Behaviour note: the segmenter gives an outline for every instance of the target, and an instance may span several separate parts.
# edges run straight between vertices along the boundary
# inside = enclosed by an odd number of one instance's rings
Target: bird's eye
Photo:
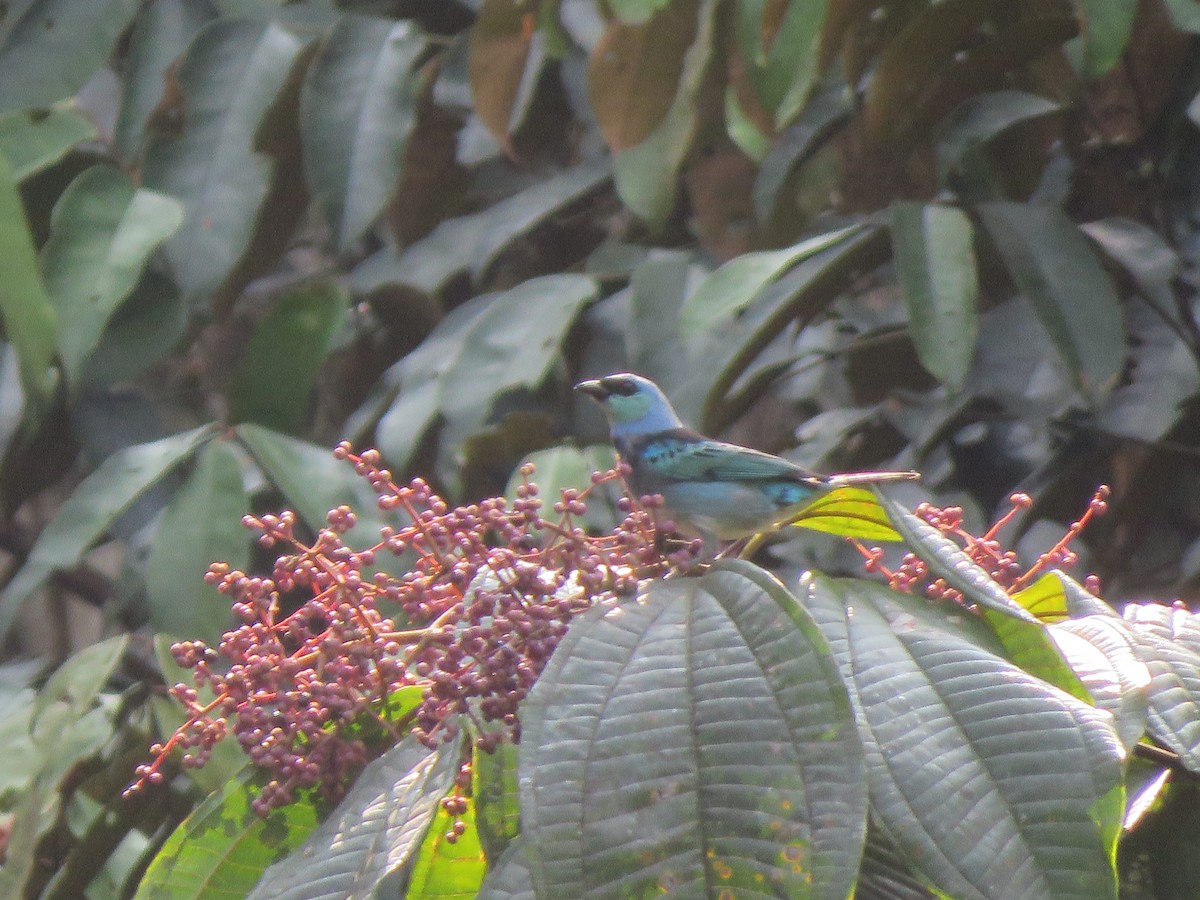
[[[600,380],[603,387],[611,394],[615,394],[623,396],[631,396],[636,393],[638,389],[636,384],[629,379],[619,378],[604,378]]]

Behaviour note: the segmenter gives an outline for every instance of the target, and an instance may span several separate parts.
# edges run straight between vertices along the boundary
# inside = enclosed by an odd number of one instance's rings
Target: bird
[[[870,472],[821,476],[785,459],[747,447],[706,437],[683,423],[660,388],[649,379],[632,373],[620,373],[578,383],[575,390],[599,402],[609,422],[611,437],[621,461],[629,467],[628,483],[637,496],[661,495],[663,512],[682,536],[702,538],[700,559],[713,557],[721,543],[774,530],[787,523],[819,495],[848,485],[916,479],[917,472]]]

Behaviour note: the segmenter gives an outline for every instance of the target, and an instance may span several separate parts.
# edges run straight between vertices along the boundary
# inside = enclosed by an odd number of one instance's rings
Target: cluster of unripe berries
[[[1078,555],[1068,546],[1085,528],[1092,519],[1106,512],[1110,488],[1102,485],[1095,491],[1083,515],[1069,525],[1062,538],[1052,547],[1043,553],[1027,568],[1021,564],[1015,551],[1005,550],[997,535],[1018,513],[1032,505],[1031,497],[1017,492],[1009,497],[1010,509],[981,538],[970,534],[963,526],[963,510],[959,507],[939,508],[925,502],[917,506],[913,513],[960,546],[965,553],[1007,591],[1014,593],[1030,585],[1038,574],[1054,567],[1068,568],[1078,563]],[[961,602],[963,595],[940,578],[932,578],[927,563],[914,553],[907,553],[894,571],[882,566],[883,549],[864,550],[867,571],[880,571],[893,589],[909,593],[921,593],[933,599]],[[1089,575],[1085,587],[1096,592],[1099,587],[1096,577]]]
[[[579,524],[591,491],[565,491],[547,519],[528,466],[514,501],[497,498],[453,508],[420,479],[398,487],[374,450],[357,455],[344,443],[334,452],[374,486],[380,508],[397,516],[368,549],[354,551],[343,538],[357,522],[350,508],[338,507],[310,543],[301,539],[295,514],[244,518],[263,546],[282,548],[270,578],[256,577],[214,563],[205,579],[229,598],[239,624],[214,648],[193,640],[173,646],[174,660],[192,672],[194,684],[173,686],[171,693],[190,713],[187,722],[169,739],[152,747],[153,761],[138,768],[136,786],[162,781],[162,766],[173,749],[182,749],[184,766],[203,766],[217,741],[231,733],[254,763],[272,776],[254,804],[260,815],[295,799],[297,792],[315,788],[335,800],[367,761],[409,732],[430,747],[459,738],[467,727],[485,752],[520,737],[519,708],[573,617],[600,599],[634,592],[641,579],[665,573],[672,561],[658,547],[651,497],[644,509],[626,504],[624,520],[609,534],[593,537]],[[398,578],[375,566],[382,553],[403,557],[408,570]],[[622,477],[617,470],[595,476],[595,485]],[[416,691],[421,695],[416,705],[396,701]]]

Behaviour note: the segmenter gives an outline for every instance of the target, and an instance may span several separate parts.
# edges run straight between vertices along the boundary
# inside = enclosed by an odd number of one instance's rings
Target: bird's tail
[[[869,472],[851,473],[831,475],[824,478],[825,483],[833,488],[887,482],[916,480],[921,477],[919,472],[911,471]]]

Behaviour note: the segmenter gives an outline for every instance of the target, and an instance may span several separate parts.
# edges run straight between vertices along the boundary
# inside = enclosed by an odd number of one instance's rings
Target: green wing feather
[[[802,468],[778,457],[736,445],[700,437],[674,436],[653,437],[640,449],[642,462],[660,476],[681,480],[710,481],[758,481],[780,479],[794,480],[819,479]]]

